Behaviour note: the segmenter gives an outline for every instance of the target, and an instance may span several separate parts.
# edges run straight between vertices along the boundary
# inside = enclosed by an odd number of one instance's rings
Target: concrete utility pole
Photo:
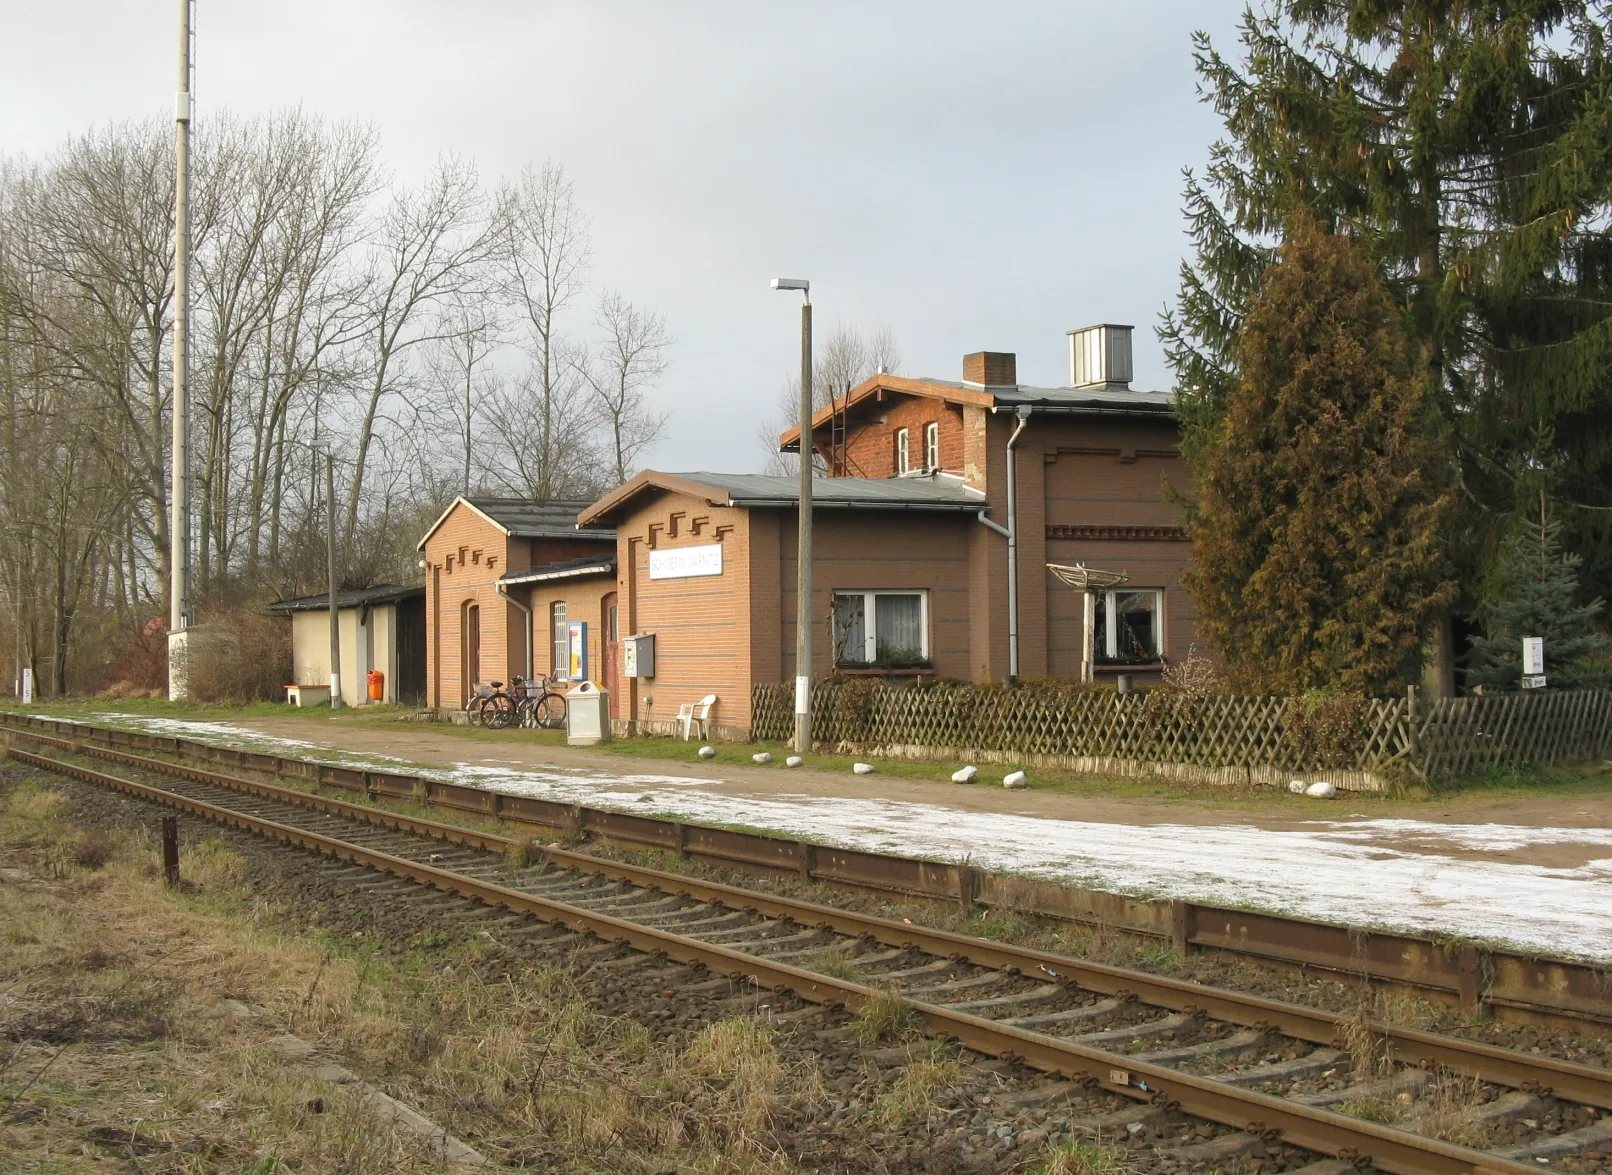
[[[335,538],[336,518],[334,487],[334,452],[326,449],[327,545],[327,561],[329,604],[330,663],[330,706],[334,710],[341,708],[339,614],[337,597],[336,542]]]
[[[174,242],[174,324],[172,428],[172,483],[170,499],[170,567],[169,700],[185,699],[189,692],[183,669],[193,608],[190,596],[190,549],[189,408],[188,386],[189,366],[190,304],[188,284],[190,263],[189,164],[191,123],[193,112],[192,75],[192,0],[180,0],[179,85],[175,101],[176,139],[175,235]]]
[[[812,549],[814,444],[813,439],[813,366],[812,309],[809,299],[809,288],[803,284],[801,378],[801,430],[800,434],[798,579],[797,588],[797,659],[795,749],[797,754],[804,755],[811,751],[812,735],[810,704],[812,669]]]
[[[810,703],[812,660],[812,577],[813,381],[812,312],[809,296],[809,280],[776,278],[770,283],[774,290],[798,291],[803,294],[801,348],[799,464],[799,495],[795,720],[794,750],[799,754],[809,753],[812,742]]]

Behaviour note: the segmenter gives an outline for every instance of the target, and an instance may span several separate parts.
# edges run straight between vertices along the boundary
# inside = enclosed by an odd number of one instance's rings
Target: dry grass
[[[279,927],[282,912],[257,904],[245,887],[246,863],[220,839],[186,844],[181,863],[186,890],[166,889],[151,832],[117,833],[106,862],[94,870],[72,859],[84,835],[62,823],[63,805],[55,794],[22,784],[0,791],[0,856],[36,879],[0,888],[0,1170],[23,1157],[53,1170],[91,1161],[87,1155],[138,1158],[143,1170],[170,1172],[303,1170],[409,1174],[441,1169],[433,1150],[405,1128],[373,1119],[355,1095],[279,1058],[266,1042],[289,1029],[495,1159],[564,1171],[782,1172],[791,1169],[771,1130],[781,1105],[822,1097],[814,1070],[784,1061],[768,1028],[751,1019],[708,1025],[684,1050],[657,1040],[637,1021],[599,1015],[581,1000],[578,979],[568,968],[545,967],[483,979],[484,945],[398,956]],[[243,1000],[259,1014],[242,1020],[224,1011],[223,999]]]
[[[836,945],[825,949],[813,955],[805,961],[804,967],[826,976],[850,982],[862,983],[866,981],[866,974],[854,961],[850,953],[850,948],[842,945]]]
[[[926,1055],[914,1059],[893,1086],[881,1096],[877,1110],[878,1117],[887,1129],[900,1129],[913,1123],[935,1119],[946,1112],[936,1099],[938,1095],[957,1089],[962,1078],[961,1064],[955,1054],[943,1048],[931,1048]]]
[[[1341,1113],[1376,1123],[1399,1127],[1460,1146],[1482,1147],[1486,1140],[1485,1128],[1468,1117],[1468,1111],[1481,1100],[1481,1087],[1478,1081],[1440,1070],[1432,1081],[1415,1094],[1402,1093],[1393,1099],[1374,1097],[1347,1101],[1338,1107]]]
[[[917,1012],[895,990],[886,988],[857,1011],[851,1023],[851,1031],[861,1039],[870,1043],[898,1041],[915,1035],[918,1029]]]
[[[1038,1175],[1129,1175],[1134,1170],[1125,1148],[1078,1140],[1051,1143],[1032,1169]]]

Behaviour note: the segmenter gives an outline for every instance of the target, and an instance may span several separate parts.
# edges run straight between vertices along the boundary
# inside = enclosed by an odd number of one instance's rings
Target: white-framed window
[[[909,431],[902,427],[895,432],[895,471],[897,476],[903,476],[909,472],[910,464]]]
[[[836,666],[852,667],[909,668],[926,666],[930,663],[928,591],[849,591],[834,593],[834,654]]]
[[[934,472],[940,470],[939,433],[938,422],[930,422],[925,426],[924,435],[924,468],[926,472]]]
[[[1096,661],[1118,664],[1136,664],[1155,663],[1162,659],[1163,641],[1163,592],[1157,589],[1117,589],[1096,593],[1093,639],[1093,656]]]
[[[564,601],[551,604],[552,622],[552,672],[555,677],[568,677],[570,665],[569,634],[567,619],[567,605]]]

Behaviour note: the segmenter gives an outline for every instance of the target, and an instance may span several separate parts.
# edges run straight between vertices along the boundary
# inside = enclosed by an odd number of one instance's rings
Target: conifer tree
[[[1561,523],[1549,516],[1545,494],[1540,491],[1537,516],[1527,517],[1505,542],[1481,613],[1488,636],[1475,639],[1476,665],[1469,675],[1472,684],[1481,684],[1487,692],[1519,690],[1522,670],[1522,640],[1527,637],[1543,638],[1546,674],[1550,688],[1605,686],[1607,679],[1606,654],[1612,650],[1612,640],[1599,628],[1603,602],[1578,603],[1580,556],[1560,550]]]
[[[1424,630],[1430,615],[1454,594],[1439,541],[1452,500],[1443,483],[1436,416],[1402,318],[1360,247],[1296,216],[1242,323],[1236,354],[1238,378],[1216,423],[1192,456],[1199,504],[1189,527],[1195,547],[1187,581],[1205,638],[1221,659],[1234,686],[1247,692],[1291,694],[1328,686],[1368,695],[1396,689],[1420,673]]]
[[[1565,540],[1588,558],[1587,577],[1597,592],[1612,590],[1612,510],[1579,507],[1612,507],[1612,62],[1607,51],[1606,6],[1589,0],[1276,0],[1259,14],[1244,13],[1241,60],[1228,60],[1200,33],[1195,52],[1203,93],[1227,128],[1203,177],[1187,174],[1186,209],[1196,257],[1183,266],[1180,299],[1160,329],[1176,374],[1187,455],[1211,436],[1237,382],[1237,340],[1244,314],[1289,215],[1301,210],[1361,243],[1409,319],[1416,359],[1450,431],[1452,467],[1466,505],[1452,550],[1474,574],[1477,558],[1527,505],[1526,437],[1542,426],[1561,440],[1544,458],[1565,511]]]

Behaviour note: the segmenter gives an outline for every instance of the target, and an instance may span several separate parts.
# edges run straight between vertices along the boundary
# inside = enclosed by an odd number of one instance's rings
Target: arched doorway
[[[611,718],[620,717],[620,636],[618,628],[617,592],[610,592],[603,597],[600,631],[603,635],[601,650],[603,657],[602,684],[609,692],[609,703]]]
[[[467,704],[473,694],[475,684],[480,681],[480,608],[475,602],[469,602],[464,606],[461,629],[461,668],[462,674],[461,705]]]

